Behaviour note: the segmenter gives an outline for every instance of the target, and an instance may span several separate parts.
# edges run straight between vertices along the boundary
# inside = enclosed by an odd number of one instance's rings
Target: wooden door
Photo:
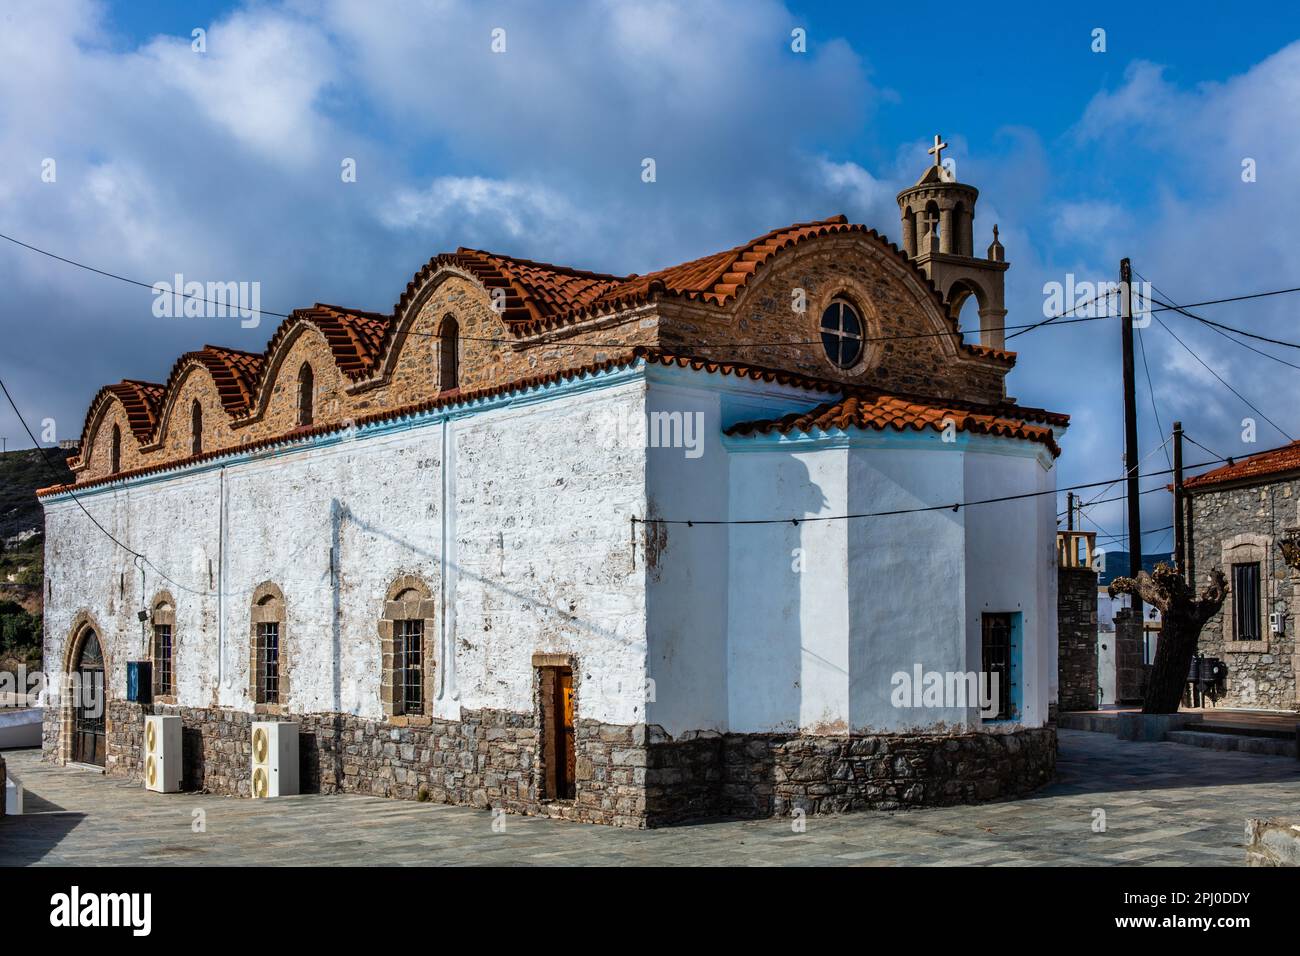
[[[561,671],[557,682],[560,698],[557,709],[560,716],[560,723],[558,736],[559,752],[557,756],[557,792],[562,799],[572,799],[575,795],[575,770],[576,758],[575,753],[573,675],[570,669],[566,668]]]
[[[75,688],[72,755],[74,761],[99,766],[105,766],[105,711],[103,658],[97,635],[92,631],[85,636],[75,670],[78,678]]]

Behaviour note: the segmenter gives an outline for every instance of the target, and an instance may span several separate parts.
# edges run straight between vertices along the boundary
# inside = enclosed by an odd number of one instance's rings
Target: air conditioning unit
[[[252,798],[266,798],[299,794],[299,763],[298,748],[299,726],[296,722],[280,722],[269,721],[252,723]]]
[[[182,720],[179,716],[167,715],[146,715],[144,729],[144,777],[146,790],[164,793],[179,792],[181,788],[182,770]]]

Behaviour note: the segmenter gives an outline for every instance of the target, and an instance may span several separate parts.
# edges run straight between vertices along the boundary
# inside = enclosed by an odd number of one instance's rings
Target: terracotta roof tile
[[[781,384],[813,392],[842,394],[845,390],[843,383],[770,368],[671,353],[639,345],[625,354],[571,369],[528,377],[511,383],[469,390],[457,390],[423,402],[381,411],[346,422],[333,422],[310,427],[300,427],[283,434],[174,461],[162,462],[142,468],[72,485],[54,486],[38,490],[37,495],[42,497],[70,489],[81,490],[115,481],[168,471],[238,452],[254,451],[384,421],[390,421],[444,407],[460,405],[569,380],[577,379],[641,362]],[[1064,425],[1069,417],[1038,409],[1003,406],[971,406],[989,409],[999,427],[1019,427],[1030,440],[1045,440],[1037,433],[1044,433],[1054,454],[1058,453],[1048,428],[1035,429],[1024,420],[1004,419],[1002,413],[1015,409],[1024,419]],[[757,429],[768,423],[749,423],[728,429],[729,434],[745,428]],[[847,400],[821,405],[819,409],[830,409],[858,399],[856,395]],[[912,400],[896,397],[878,396],[907,404]],[[965,421],[972,422],[980,416],[965,414]],[[160,398],[163,386],[151,386]],[[962,406],[953,416],[961,416],[966,409]],[[979,429],[979,422],[963,426]],[[803,416],[786,416],[794,420]]]
[[[1234,482],[1251,482],[1294,471],[1300,471],[1300,440],[1281,447],[1261,452],[1185,480],[1184,489],[1198,489]]]
[[[726,434],[744,436],[777,433],[847,430],[851,428],[881,431],[888,429],[943,432],[946,421],[952,420],[957,431],[1020,439],[1045,444],[1055,457],[1061,454],[1051,428],[1006,414],[1015,406],[974,406],[963,403],[957,404],[877,393],[873,395],[851,395],[840,401],[825,403],[807,412],[797,412],[775,419],[740,423],[728,429]]]
[[[208,370],[216,386],[223,408],[233,416],[241,416],[249,412],[255,393],[256,385],[264,360],[263,355],[219,346],[205,345],[202,349],[182,355],[174,365],[164,388],[164,394],[168,394],[189,363],[196,362]],[[154,435],[155,442],[161,436]]]

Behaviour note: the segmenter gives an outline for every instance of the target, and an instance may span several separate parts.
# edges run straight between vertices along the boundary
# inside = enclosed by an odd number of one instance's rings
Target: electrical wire
[[[1102,486],[1112,486],[1126,478],[1122,476],[1114,479],[1091,482],[1064,487],[968,501],[883,511],[838,515],[753,519],[672,519],[652,517],[639,518],[633,515],[630,520],[634,524],[675,525],[695,526],[750,525],[779,525],[788,524],[794,526],[810,523],[882,517],[942,511],[959,511],[963,508],[1004,502],[1024,500],[1051,494],[1055,495],[1062,491],[1074,491]],[[1186,467],[1194,469],[1221,463],[1217,461],[1205,461]],[[1173,473],[1171,469],[1148,473],[1149,477]],[[1139,493],[1144,494],[1165,490],[1161,485]]]

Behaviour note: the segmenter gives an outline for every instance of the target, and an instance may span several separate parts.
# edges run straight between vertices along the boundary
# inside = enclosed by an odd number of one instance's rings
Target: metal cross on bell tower
[[[942,142],[941,135],[937,134],[934,137],[934,145],[926,151],[935,156],[934,166],[942,166],[941,155],[942,150],[948,147],[948,144]]]

